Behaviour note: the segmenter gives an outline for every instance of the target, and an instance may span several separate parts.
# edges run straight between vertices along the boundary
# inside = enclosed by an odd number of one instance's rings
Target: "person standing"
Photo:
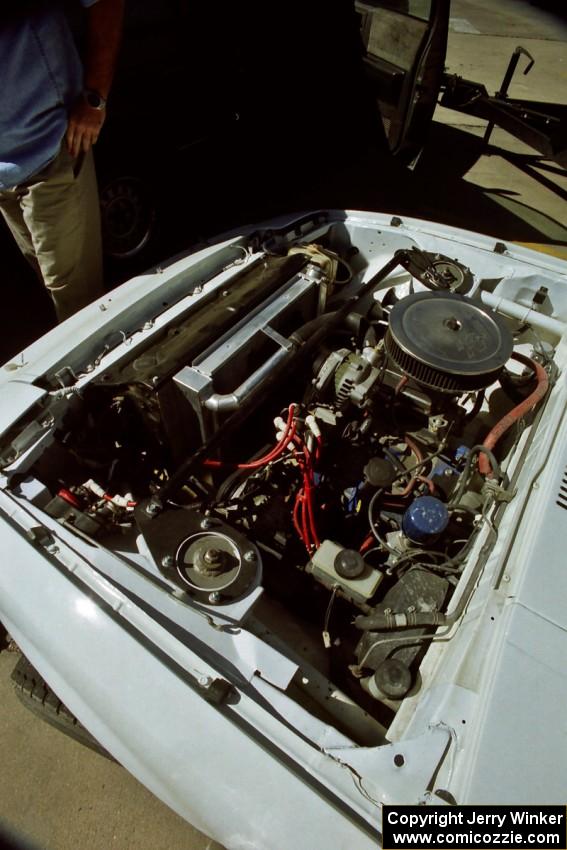
[[[103,293],[102,252],[98,195],[92,150],[102,128],[120,42],[124,0],[80,0],[87,17],[85,55],[81,61],[61,3],[56,0],[15,0],[0,12],[0,210],[19,247],[47,288],[53,300],[58,321],[62,321]]]

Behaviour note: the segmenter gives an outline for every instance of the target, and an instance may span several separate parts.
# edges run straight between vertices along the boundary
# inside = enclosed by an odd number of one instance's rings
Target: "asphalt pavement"
[[[567,258],[567,175],[551,164],[535,160],[532,151],[502,131],[495,130],[489,148],[483,144],[484,122],[446,109],[438,108],[428,145],[413,175],[388,175],[373,167],[372,161],[364,157],[335,173],[330,167],[286,202],[286,207],[332,206],[381,210],[437,220],[493,235],[497,238],[538,245]],[[13,692],[9,674],[17,657],[4,648],[0,653],[0,828],[32,846],[53,850],[109,850],[210,850],[218,846],[173,813],[119,766],[56,732],[22,707]],[[525,77],[520,71],[510,88],[510,96],[567,102],[567,22],[544,6],[517,0],[454,0],[446,70],[484,83],[490,92],[498,89],[511,52],[520,44],[536,59],[532,71]],[[4,323],[1,352],[5,361],[53,323],[50,305],[14,248],[1,237],[3,292],[8,293],[9,321]],[[273,214],[274,199],[250,210],[245,203],[230,207],[233,220],[218,219],[220,226],[237,224],[247,212]],[[204,232],[216,222],[210,217]]]

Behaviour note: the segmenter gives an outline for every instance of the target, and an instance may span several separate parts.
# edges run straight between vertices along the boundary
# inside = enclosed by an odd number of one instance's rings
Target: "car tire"
[[[156,227],[156,210],[152,192],[143,179],[127,172],[99,178],[99,195],[104,256],[117,261],[133,260],[146,252],[155,235]]]
[[[17,696],[22,704],[40,718],[68,736],[98,753],[113,761],[113,757],[108,753],[67,708],[25,656],[21,655],[11,675]]]

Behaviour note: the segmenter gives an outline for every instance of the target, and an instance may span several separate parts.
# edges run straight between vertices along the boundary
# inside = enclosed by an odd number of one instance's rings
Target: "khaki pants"
[[[0,209],[21,250],[49,291],[53,299],[58,321],[62,321],[103,293],[102,255],[99,202],[92,151],[73,160],[64,141],[60,153],[47,167],[24,183],[8,190],[0,191]]]

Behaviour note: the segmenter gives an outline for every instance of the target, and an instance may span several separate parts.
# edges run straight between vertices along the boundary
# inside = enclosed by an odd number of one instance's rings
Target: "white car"
[[[375,848],[381,833],[381,804],[563,803],[567,784],[565,719],[567,458],[566,395],[567,263],[526,249],[434,223],[360,212],[321,211],[249,228],[128,282],[49,333],[1,369],[0,619],[38,672],[101,746],[174,810],[227,848],[303,849]]]

